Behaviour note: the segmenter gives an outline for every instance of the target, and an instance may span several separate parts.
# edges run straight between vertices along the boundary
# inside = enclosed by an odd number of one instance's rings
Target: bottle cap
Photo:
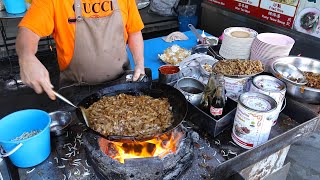
[[[201,35],[202,37],[206,37],[205,32],[204,34],[204,30],[203,30]]]

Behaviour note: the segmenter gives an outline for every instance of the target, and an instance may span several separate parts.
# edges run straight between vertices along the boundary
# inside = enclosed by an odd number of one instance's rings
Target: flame
[[[102,151],[110,157],[117,160],[122,163],[124,163],[125,159],[139,158],[158,157],[162,158],[166,155],[170,153],[176,153],[177,145],[180,141],[179,141],[184,135],[184,133],[179,131],[175,131],[168,134],[164,134],[160,136],[150,140],[142,142],[137,141],[133,142],[118,142],[110,141],[106,139],[102,138],[99,139],[99,144]]]

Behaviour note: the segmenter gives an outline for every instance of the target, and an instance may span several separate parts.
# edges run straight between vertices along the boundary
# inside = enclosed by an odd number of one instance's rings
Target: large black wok
[[[120,136],[116,134],[112,135],[106,136],[97,132],[88,126],[90,132],[95,133],[109,140],[116,141],[132,140],[133,141],[145,141],[161,135],[177,127],[184,119],[187,113],[187,102],[183,94],[178,90],[173,87],[168,85],[155,82],[135,82],[133,83],[129,83],[116,85],[107,87],[100,90],[90,95],[82,100],[78,105],[87,108],[92,104],[97,101],[104,96],[112,96],[117,95],[121,93],[138,96],[141,95],[148,95],[152,97],[157,98],[163,97],[164,98],[168,98],[169,102],[172,107],[173,114],[174,118],[174,121],[171,126],[159,133],[151,136],[147,136],[142,138],[131,136]],[[84,119],[79,109],[77,109],[76,113],[79,120],[84,124],[86,124]]]

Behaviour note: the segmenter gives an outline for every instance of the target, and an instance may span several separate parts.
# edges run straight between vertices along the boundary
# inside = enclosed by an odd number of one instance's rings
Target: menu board
[[[293,29],[297,30],[297,31],[311,35],[320,38],[320,11],[320,1],[318,0],[301,0],[300,4],[297,11],[295,20],[294,21]]]
[[[288,28],[292,28],[298,4],[299,4],[299,0],[209,0],[209,2],[225,7],[229,9],[249,15],[284,27]]]

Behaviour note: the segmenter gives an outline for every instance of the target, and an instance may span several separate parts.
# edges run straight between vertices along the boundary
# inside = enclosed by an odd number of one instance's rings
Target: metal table
[[[24,13],[16,14],[12,14],[8,13],[5,11],[0,11],[0,28],[1,34],[3,41],[4,44],[0,46],[1,47],[5,46],[6,54],[9,61],[10,59],[9,49],[8,46],[14,44],[12,43],[8,44],[7,41],[14,40],[17,38],[15,37],[7,37],[6,31],[5,28],[3,21],[6,20],[21,18],[26,14]]]
[[[8,37],[7,35],[6,28],[4,24],[4,21],[7,21],[19,19],[23,18],[26,13],[27,12],[16,14],[12,14],[8,13],[5,11],[0,11],[0,27],[1,35],[3,42],[3,44],[0,44],[0,47],[4,47],[6,52],[6,58],[4,59],[11,60],[14,58],[10,55],[10,51],[9,47],[12,46],[14,47],[16,38],[15,36],[11,37]],[[47,37],[41,38],[40,41],[47,41],[46,45],[47,45],[53,53],[54,50],[54,45],[53,47],[52,37],[48,36]]]

